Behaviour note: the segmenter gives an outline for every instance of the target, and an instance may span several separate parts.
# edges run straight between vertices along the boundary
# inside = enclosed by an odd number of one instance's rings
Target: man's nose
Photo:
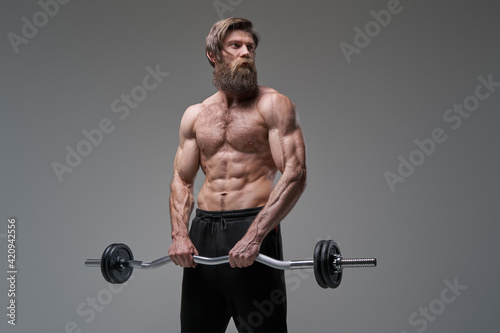
[[[240,49],[240,57],[249,58],[250,54],[250,53],[246,45],[243,45]]]

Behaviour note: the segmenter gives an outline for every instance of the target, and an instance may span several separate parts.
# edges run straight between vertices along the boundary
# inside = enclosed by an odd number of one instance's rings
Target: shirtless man
[[[169,249],[169,256],[175,264],[184,267],[181,308],[181,331],[186,332],[224,332],[231,316],[240,332],[286,332],[286,293],[283,272],[253,261],[260,252],[282,260],[280,221],[290,212],[306,186],[305,145],[295,106],[287,97],[270,88],[258,86],[254,59],[259,39],[248,19],[230,18],[215,23],[207,37],[206,56],[215,69],[213,83],[219,91],[201,103],[189,107],[183,115],[180,126],[180,143],[175,157],[173,178],[171,183],[170,210],[172,229],[172,243]],[[194,205],[193,185],[200,165],[205,175],[205,181],[198,196],[198,209],[188,232],[189,218]],[[229,265],[208,266],[194,264],[193,255],[213,257],[229,254]],[[282,174],[275,187],[274,180],[278,170]]]

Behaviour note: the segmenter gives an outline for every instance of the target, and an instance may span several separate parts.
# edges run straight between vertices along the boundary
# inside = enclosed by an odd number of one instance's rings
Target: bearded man
[[[253,261],[259,253],[283,260],[280,223],[298,201],[306,185],[305,143],[295,106],[287,97],[270,88],[257,85],[257,74],[254,62],[259,39],[248,19],[230,18],[215,23],[206,39],[206,55],[214,70],[213,83],[218,91],[201,103],[189,107],[183,115],[180,126],[180,143],[175,157],[170,199],[170,213],[172,228],[172,243],[169,249],[169,256],[175,264],[184,267],[181,306],[181,332],[224,332],[232,316],[239,332],[287,332],[286,315],[286,293],[284,272]],[[205,175],[205,181],[198,195],[196,215],[188,229],[190,215],[194,205],[193,186],[200,166]],[[196,265],[192,255],[215,257],[229,255],[229,265]],[[274,181],[278,170],[281,174],[276,186]]]

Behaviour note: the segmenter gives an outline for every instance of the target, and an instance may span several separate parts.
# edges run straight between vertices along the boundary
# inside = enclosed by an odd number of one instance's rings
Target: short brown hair
[[[212,67],[215,67],[215,63],[208,58],[208,54],[220,61],[222,58],[222,54],[221,52],[223,44],[224,39],[229,31],[237,30],[241,30],[247,32],[251,34],[256,48],[259,42],[259,37],[257,33],[253,30],[253,26],[252,22],[246,19],[240,18],[231,17],[217,22],[213,25],[210,32],[206,38],[206,55],[209,62]]]

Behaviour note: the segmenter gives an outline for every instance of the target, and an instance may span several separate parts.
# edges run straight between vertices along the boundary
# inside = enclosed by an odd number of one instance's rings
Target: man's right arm
[[[199,254],[188,236],[188,230],[189,218],[194,205],[194,195],[193,191],[194,183],[199,167],[199,149],[196,140],[194,126],[197,116],[201,108],[201,105],[195,105],[188,108],[182,117],[179,134],[179,146],[175,157],[173,171],[173,176],[170,188],[171,190],[169,204],[172,229],[172,243],[169,249],[169,255],[174,264],[184,267],[192,267],[196,266],[191,255]]]

